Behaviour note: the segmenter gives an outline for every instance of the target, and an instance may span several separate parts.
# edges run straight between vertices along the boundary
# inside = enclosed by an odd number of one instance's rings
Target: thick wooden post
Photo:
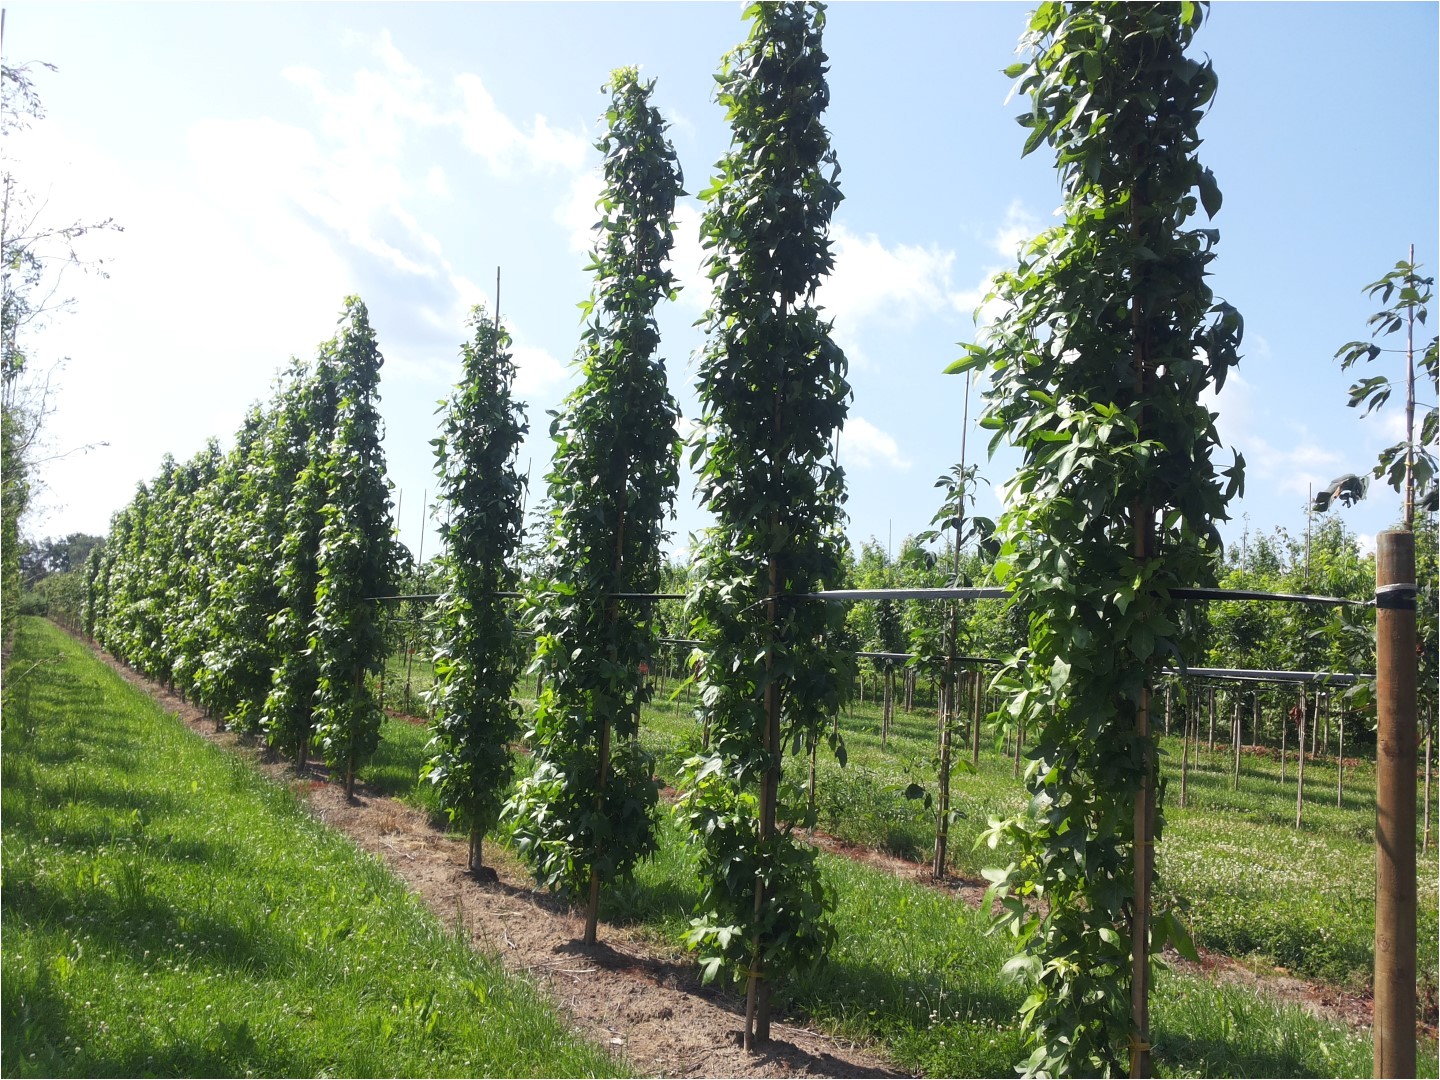
[[[1417,679],[1414,534],[1407,530],[1389,530],[1377,536],[1376,577],[1377,637],[1376,913],[1373,1041],[1375,1077],[1412,1077],[1416,1075],[1416,882],[1415,825],[1417,728],[1416,689]]]

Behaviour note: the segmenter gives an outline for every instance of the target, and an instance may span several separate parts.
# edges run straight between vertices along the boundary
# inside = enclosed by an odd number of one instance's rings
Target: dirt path
[[[479,883],[466,871],[466,841],[434,830],[423,812],[357,785],[357,799],[347,804],[341,786],[325,783],[323,766],[301,779],[287,763],[266,762],[253,741],[216,729],[200,710],[96,650],[94,654],[208,740],[246,757],[270,777],[297,792],[316,816],[383,860],[445,925],[463,925],[478,948],[501,958],[509,970],[525,974],[545,989],[578,1029],[625,1060],[640,1075],[670,1077],[903,1077],[882,1055],[799,1026],[776,1021],[767,1050],[753,1055],[742,1050],[743,1002],[736,996],[701,986],[692,959],[667,955],[626,928],[604,926],[599,946],[582,946],[583,918],[546,893],[535,890],[525,871],[493,844],[487,847],[487,860],[499,873],[496,883]]]

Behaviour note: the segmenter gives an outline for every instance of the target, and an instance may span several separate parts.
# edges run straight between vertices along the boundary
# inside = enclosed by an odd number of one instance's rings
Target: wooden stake
[[[1238,791],[1240,774],[1241,738],[1241,719],[1239,694],[1234,695],[1232,729],[1233,761],[1232,790]]]
[[[1414,534],[1407,530],[1386,530],[1377,537],[1376,576],[1377,750],[1376,783],[1376,911],[1373,1041],[1375,1077],[1416,1077],[1416,916],[1417,896],[1415,840],[1417,678]]]
[[[1187,807],[1190,740],[1193,710],[1188,701],[1182,725],[1182,763],[1180,797],[1180,805],[1182,809]]]
[[[972,710],[973,716],[972,739],[972,765],[978,767],[980,751],[981,733],[981,727],[984,716],[984,693],[982,672],[978,669],[974,672],[973,687],[973,703]]]
[[[1302,822],[1304,775],[1304,769],[1306,757],[1305,744],[1306,727],[1308,719],[1308,698],[1306,689],[1302,686],[1300,694],[1297,747],[1297,796],[1295,830],[1299,830]]]

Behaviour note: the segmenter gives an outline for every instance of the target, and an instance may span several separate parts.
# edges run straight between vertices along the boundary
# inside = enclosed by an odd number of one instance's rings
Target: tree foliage
[[[530,736],[537,763],[508,806],[517,845],[543,883],[575,895],[589,890],[586,940],[593,942],[600,884],[625,876],[655,847],[653,813],[658,796],[651,755],[638,744],[639,710],[648,696],[646,670],[654,661],[657,638],[650,609],[620,601],[615,593],[654,592],[660,579],[662,541],[678,482],[677,408],[667,386],[653,309],[676,291],[666,265],[673,242],[673,210],[683,184],[660,112],[649,103],[654,83],[642,83],[633,67],[612,73],[606,133],[596,146],[604,155],[604,181],[598,237],[589,268],[595,276],[580,353],[582,380],[550,425],[556,452],[547,478],[550,528],[546,551],[530,599],[539,670],[546,676]]]
[[[364,679],[378,673],[386,658],[378,597],[392,592],[397,562],[377,400],[382,360],[364,303],[355,295],[346,299],[333,360],[336,365],[334,435],[323,460],[322,481],[326,494],[316,562],[317,579],[309,648],[316,658],[315,738],[333,775],[344,773],[347,795],[352,794],[356,768],[369,760],[379,742],[381,708]]]
[[[1378,360],[1385,351],[1406,353],[1406,438],[1382,450],[1372,474],[1405,496],[1405,526],[1414,526],[1416,506],[1433,513],[1440,505],[1440,487],[1436,484],[1437,461],[1433,448],[1440,436],[1440,412],[1433,403],[1423,407],[1419,439],[1415,439],[1415,364],[1414,327],[1425,326],[1435,278],[1422,276],[1412,259],[1399,261],[1391,271],[1364,288],[1367,295],[1387,305],[1368,319],[1372,338],[1345,343],[1335,354],[1343,369]],[[1363,417],[1385,405],[1394,390],[1389,375],[1381,374],[1360,378],[1350,387],[1348,404],[1352,407],[1364,406]],[[1419,350],[1420,373],[1428,379],[1431,392],[1440,395],[1440,337],[1434,336]],[[1365,494],[1363,485],[1346,484],[1350,477],[1340,477],[1316,497],[1315,508],[1323,511],[1337,494],[1348,505]],[[1384,349],[1379,342],[1403,331],[1408,341],[1404,349]]]
[[[1164,665],[1193,652],[1170,589],[1211,583],[1225,505],[1242,486],[1242,461],[1220,475],[1211,459],[1219,439],[1202,397],[1236,362],[1242,321],[1233,308],[1215,303],[1204,278],[1219,234],[1186,224],[1201,207],[1213,217],[1222,201],[1213,175],[1198,162],[1198,123],[1217,86],[1212,66],[1184,55],[1205,10],[1196,4],[1046,4],[1036,9],[1020,47],[1029,58],[1007,70],[1030,100],[1025,151],[1053,145],[1064,189],[1063,222],[1028,243],[1017,268],[998,276],[991,295],[1005,311],[952,371],[984,366],[991,376],[982,425],[1021,448],[1024,462],[1006,488],[998,574],[1030,608],[1027,644],[1001,677],[1010,712],[1034,733],[1026,776],[1032,798],[1027,812],[992,826],[991,842],[1013,845],[1016,860],[994,875],[1003,915],[1021,950],[1006,968],[1023,975],[1031,988],[1021,1014],[1034,1051],[1025,1066],[1031,1073],[1117,1071],[1129,1050],[1145,1054],[1145,1029],[1131,1027],[1131,944],[1147,932],[1152,957],[1180,927],[1168,914],[1135,926],[1137,852],[1128,827],[1138,798],[1155,787],[1154,739],[1142,725],[1151,684]]]
[[[831,906],[815,871],[813,849],[796,845],[788,829],[805,818],[805,805],[784,802],[779,782],[783,754],[825,737],[844,758],[830,722],[852,684],[853,658],[834,647],[844,621],[839,608],[798,596],[839,582],[842,573],[844,476],[833,460],[832,440],[844,421],[850,396],[846,361],[813,297],[834,263],[827,228],[839,200],[838,167],[821,117],[829,99],[820,4],[784,3],[750,6],[750,37],[724,59],[717,95],[732,127],[731,149],[718,164],[719,174],[701,196],[707,205],[702,231],[715,298],[704,319],[708,339],[699,362],[700,421],[692,441],[700,498],[716,520],[703,536],[689,600],[693,636],[705,642],[701,713],[710,733],[709,752],[687,763],[681,812],[697,839],[705,890],[689,940],[701,950],[707,977],[723,968],[752,975],[752,990],[762,996],[752,1027],[756,1041],[767,1037],[761,971],[768,980],[824,956],[834,937],[825,913]]]
[[[523,406],[511,399],[515,370],[507,335],[477,306],[470,317],[474,337],[462,348],[462,379],[442,408],[440,433],[433,442],[439,479],[437,494],[447,513],[440,531],[444,542],[442,590],[433,610],[435,681],[428,700],[435,713],[432,755],[423,773],[438,789],[440,803],[451,819],[470,832],[470,869],[482,866],[481,839],[498,822],[504,793],[514,771],[508,744],[519,734],[518,707],[510,700],[520,661],[511,600],[499,595],[516,587],[513,557],[522,537],[524,480],[515,469],[517,449],[527,430]]]

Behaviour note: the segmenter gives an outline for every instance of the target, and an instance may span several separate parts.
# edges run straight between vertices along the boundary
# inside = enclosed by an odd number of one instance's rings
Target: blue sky
[[[85,253],[105,257],[109,278],[71,273],[61,287],[79,302],[32,342],[39,365],[65,357],[48,429],[50,455],[102,440],[109,445],[48,463],[31,533],[100,532],[167,451],[184,460],[214,434],[228,447],[249,402],[263,398],[289,355],[312,356],[351,291],[366,299],[386,357],[381,402],[404,541],[419,546],[421,491],[432,487],[434,407],[456,377],[468,306],[493,300],[496,266],[503,267],[502,314],[514,337],[532,433],[520,456],[539,494],[550,455],[547,416],[570,387],[596,178],[601,89],[611,68],[636,63],[656,87],[691,192],[702,189],[730,136],[711,94],[720,57],[745,35],[740,4],[17,4],[6,14],[6,62],[48,60],[60,70],[36,76],[49,116],[6,148],[25,184],[48,199],[52,219],[114,217],[126,231],[88,238]],[[1202,127],[1202,156],[1225,193],[1213,287],[1246,317],[1244,361],[1214,403],[1223,440],[1248,460],[1247,490],[1227,539],[1242,528],[1303,530],[1307,485],[1367,467],[1396,434],[1400,408],[1363,420],[1344,405],[1350,378],[1330,359],[1339,345],[1362,335],[1373,306],[1360,289],[1403,257],[1410,242],[1431,273],[1437,258],[1437,5],[1430,3],[1217,3],[1195,43],[1219,72],[1220,92]],[[1043,149],[1025,159],[1005,76],[1029,8],[1011,3],[838,3],[828,10],[832,133],[846,198],[834,220],[836,272],[820,293],[849,356],[855,397],[839,453],[847,473],[852,540],[901,538],[926,527],[937,502],[933,481],[960,457],[963,379],[941,373],[975,331],[971,317],[989,275],[1011,263],[1016,243],[1048,224],[1061,198],[1052,159]],[[675,270],[687,288],[660,316],[672,387],[686,416],[695,416],[693,323],[705,305],[693,198],[680,211]],[[1399,499],[1378,489],[1345,520],[1368,536],[1395,520]],[[984,462],[979,512],[994,514],[1014,457]],[[704,522],[685,476],[675,526],[677,551]],[[972,399],[970,455],[984,461]]]

